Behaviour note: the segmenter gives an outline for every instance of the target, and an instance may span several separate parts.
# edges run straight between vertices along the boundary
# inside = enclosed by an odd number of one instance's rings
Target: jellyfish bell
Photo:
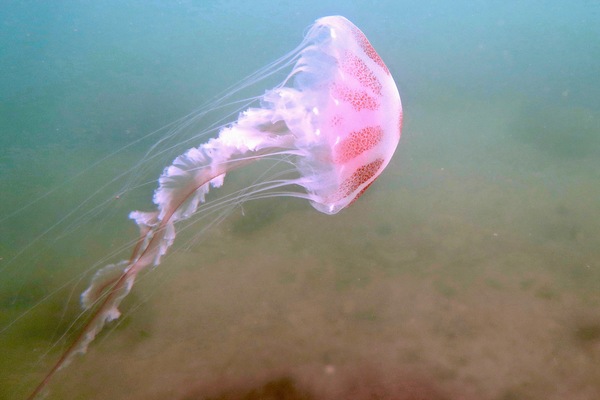
[[[132,211],[129,216],[138,224],[140,235],[129,258],[102,268],[95,274],[91,284],[80,297],[84,308],[92,310],[89,319],[79,335],[32,394],[30,398],[35,397],[56,371],[68,363],[75,354],[84,352],[106,323],[120,317],[118,306],[131,289],[139,272],[152,265],[157,266],[175,240],[177,223],[187,219],[209,207],[206,197],[210,189],[222,186],[226,173],[258,160],[275,158],[294,165],[296,173],[293,177],[269,180],[255,184],[241,196],[230,197],[224,203],[235,204],[244,200],[275,195],[284,195],[307,199],[314,208],[326,214],[335,214],[359,198],[388,165],[400,138],[402,115],[400,96],[389,70],[361,31],[346,18],[339,16],[330,16],[319,19],[312,25],[299,47],[288,55],[275,69],[292,66],[285,80],[259,98],[259,106],[251,107],[240,113],[236,121],[220,128],[218,135],[178,156],[160,175],[153,199],[155,211]]]
[[[291,74],[294,80],[294,87],[277,88],[267,93],[263,100],[268,109],[273,110],[275,119],[283,121],[295,139],[295,145],[300,156],[298,167],[302,176],[298,184],[305,188],[313,207],[324,213],[335,214],[358,198],[386,167],[394,152],[400,138],[402,110],[399,94],[395,83],[388,69],[362,32],[344,17],[333,16],[318,19],[306,36],[307,44]]]

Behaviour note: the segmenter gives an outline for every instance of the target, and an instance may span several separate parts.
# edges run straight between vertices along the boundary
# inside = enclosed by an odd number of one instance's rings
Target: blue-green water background
[[[78,314],[77,297],[90,278],[84,271],[115,248],[136,238],[136,229],[126,217],[129,210],[149,208],[152,188],[86,217],[74,232],[68,225],[43,233],[112,177],[141,157],[149,143],[128,148],[106,164],[90,167],[97,159],[187,114],[245,76],[297,46],[307,26],[320,16],[345,15],[365,32],[392,72],[403,98],[405,121],[400,147],[385,173],[361,200],[338,216],[322,216],[298,199],[278,199],[252,203],[171,256],[161,268],[148,274],[124,305],[122,323],[93,343],[89,352],[59,373],[50,389],[50,398],[192,398],[252,387],[285,375],[318,398],[367,398],[374,393],[396,399],[414,391],[426,398],[531,399],[600,399],[600,47],[600,3],[593,1],[400,1],[321,1],[199,1],[3,2],[0,6],[0,211],[0,353],[0,399],[24,398],[70,339],[57,340]],[[51,191],[49,195],[14,215],[21,207]],[[165,165],[153,165],[148,176],[156,176]],[[232,180],[253,179],[242,172]],[[85,175],[62,184],[83,169]]]

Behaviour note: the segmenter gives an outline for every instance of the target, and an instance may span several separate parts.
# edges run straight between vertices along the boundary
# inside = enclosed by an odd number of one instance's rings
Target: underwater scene
[[[0,10],[0,399],[34,399],[318,400],[323,399],[464,400],[600,399],[600,78],[600,3],[596,1],[329,1],[117,1],[96,2],[58,1],[6,1]],[[352,57],[386,113],[377,117],[383,129],[371,135],[386,146],[370,145],[378,160],[362,160],[360,181],[340,195],[319,196],[327,183],[318,173],[324,155],[307,151],[307,138],[287,142],[298,107],[318,120],[324,109],[287,98],[275,109],[276,97],[321,87],[336,61],[321,54],[319,25],[337,28],[331,37],[361,47],[367,57]],[[257,118],[226,164],[194,186],[208,192],[185,191],[165,200],[179,170],[167,168],[190,148],[219,143],[223,131],[238,133],[252,115]],[[216,160],[227,148],[205,146],[203,154]],[[264,143],[279,138],[275,152]],[[394,153],[399,122],[403,130]],[[348,170],[348,160],[333,159]],[[395,99],[394,81],[403,103]],[[353,121],[346,113],[338,120]]]

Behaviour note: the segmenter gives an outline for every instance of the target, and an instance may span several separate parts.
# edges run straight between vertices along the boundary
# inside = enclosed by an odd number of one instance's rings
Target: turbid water
[[[129,210],[150,208],[154,181],[169,159],[151,164],[138,175],[145,185],[120,198],[121,181],[94,192],[137,161],[159,137],[149,137],[97,166],[97,160],[194,110],[245,76],[293,48],[312,21],[324,15],[343,14],[363,29],[399,84],[406,120],[399,148],[386,171],[361,199],[337,216],[320,215],[303,200],[279,198],[247,202],[214,227],[209,217],[184,230],[177,246],[160,267],[144,275],[122,307],[125,316],[106,330],[84,355],[59,372],[48,389],[48,398],[123,399],[385,398],[394,399],[595,399],[600,397],[600,107],[597,59],[600,53],[597,3],[521,2],[517,4],[406,2],[308,2],[300,6],[218,1],[171,4],[130,1],[77,6],[64,2],[2,5],[0,44],[0,179],[2,183],[0,239],[0,398],[24,399],[78,331],[79,296],[98,266],[121,259],[114,251],[137,237],[137,227],[126,218]],[[231,187],[242,187],[256,178],[256,169],[231,175]],[[77,212],[55,225],[79,205]]]

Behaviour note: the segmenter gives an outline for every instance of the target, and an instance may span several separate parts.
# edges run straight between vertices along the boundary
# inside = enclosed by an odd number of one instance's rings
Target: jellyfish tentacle
[[[106,324],[120,317],[119,305],[130,291],[139,272],[152,265],[157,266],[175,239],[175,223],[190,217],[196,212],[211,187],[217,188],[221,186],[227,172],[274,152],[287,151],[294,147],[295,139],[285,125],[268,109],[250,108],[242,113],[237,121],[221,130],[218,137],[212,139],[198,147],[192,148],[175,159],[171,165],[165,169],[159,179],[159,185],[154,194],[153,200],[158,208],[151,212],[133,211],[129,216],[140,228],[140,236],[129,259],[105,266],[95,274],[90,285],[80,296],[83,309],[95,308],[80,334],[63,354],[29,398],[33,399],[57,371],[70,363],[76,354],[85,353],[89,345]]]
[[[221,186],[227,172],[243,165],[274,151],[291,147],[294,140],[286,129],[274,128],[273,115],[269,110],[259,109],[249,109],[241,114],[237,122],[221,130],[219,136],[198,147],[192,148],[176,158],[170,166],[165,169],[159,179],[159,185],[154,194],[154,202],[157,206],[157,210],[148,212],[134,211],[130,213],[130,218],[134,220],[140,229],[140,238],[129,260],[105,267],[105,269],[122,268],[123,272],[119,278],[110,277],[108,283],[102,280],[103,272],[98,273],[90,286],[82,295],[82,305],[88,309],[107,289],[110,293],[99,307],[97,318],[78,347],[76,352],[85,352],[87,346],[106,323],[119,317],[118,305],[129,292],[138,273],[150,265],[159,266],[162,257],[173,243],[176,235],[175,223],[190,217],[196,212],[200,204],[205,202],[205,197],[211,187],[217,188]]]

